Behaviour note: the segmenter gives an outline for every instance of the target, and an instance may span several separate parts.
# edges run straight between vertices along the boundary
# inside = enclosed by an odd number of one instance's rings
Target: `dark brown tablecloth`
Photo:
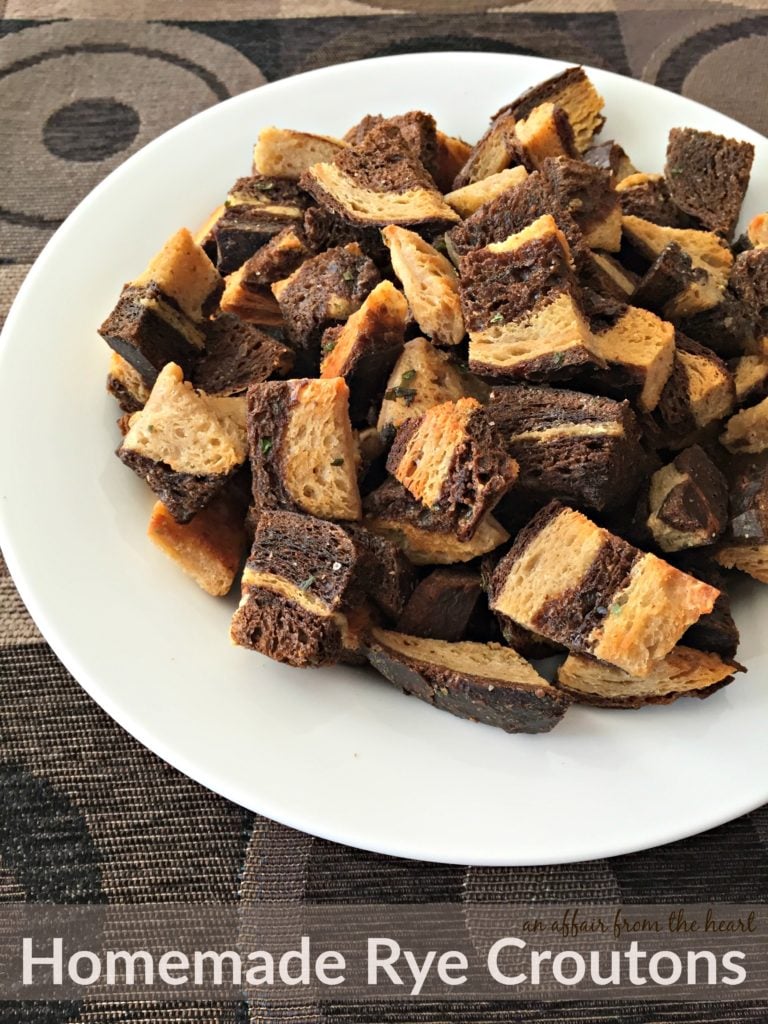
[[[2,112],[0,147],[0,298],[4,311],[43,244],[72,208],[103,176],[146,141],[201,108],[265,82],[320,66],[383,54],[429,50],[472,49],[543,55],[635,75],[708,103],[768,133],[768,14],[762,0],[680,6],[619,0],[533,0],[526,2],[383,0],[212,0],[112,2],[108,0],[6,0],[0,53]],[[90,700],[52,654],[28,616],[0,560],[0,900],[71,902],[236,902],[240,900],[438,902],[489,896],[517,901],[762,902],[768,900],[768,814],[765,808],[702,836],[648,852],[604,861],[542,868],[476,869],[399,861],[348,849],[292,831],[226,802],[173,770],[123,732]],[[246,1021],[250,1020],[423,1022],[526,1021],[766,1021],[767,1007],[732,1004],[613,1006],[606,1004],[390,1004],[370,1009],[330,999],[322,1005],[279,1011],[241,1005],[164,1007],[1,1007],[0,1021]]]

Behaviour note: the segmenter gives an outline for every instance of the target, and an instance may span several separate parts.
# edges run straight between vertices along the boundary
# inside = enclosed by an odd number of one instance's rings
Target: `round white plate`
[[[438,712],[361,669],[295,670],[230,645],[227,631],[233,604],[205,596],[144,537],[153,497],[145,485],[115,459],[117,409],[103,387],[110,352],[95,332],[126,280],[139,273],[164,240],[182,224],[195,229],[250,164],[251,147],[261,126],[273,124],[338,135],[368,112],[392,114],[419,107],[434,113],[442,130],[475,140],[496,108],[563,66],[537,58],[481,53],[436,53],[382,58],[319,70],[259,88],[205,111],[156,140],[110,175],[67,219],[31,270],[9,317],[0,348],[0,541],[15,580],[36,621],[61,660],[97,702],[141,742],[188,775],[232,800],[286,824],[340,842],[393,855],[476,865],[546,864],[609,856],[676,840],[732,818],[768,800],[768,630],[758,628],[768,612],[768,592],[744,582],[736,605],[748,674],[707,701],[683,700],[669,707],[619,713],[574,707],[552,734],[512,736]],[[768,141],[716,112],[648,85],[597,70],[589,72],[607,100],[607,135],[620,139],[640,169],[661,169],[668,128],[684,124],[751,140],[757,154],[745,217],[768,206],[768,193],[758,185],[768,179]]]

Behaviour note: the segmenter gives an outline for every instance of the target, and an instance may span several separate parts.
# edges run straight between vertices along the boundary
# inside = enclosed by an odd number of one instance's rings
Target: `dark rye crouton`
[[[408,420],[399,428],[387,460],[387,469],[408,491],[428,509],[437,509],[450,517],[458,540],[470,540],[483,519],[513,484],[517,475],[517,464],[502,448],[483,408],[475,399],[466,398],[433,407],[417,419]]]
[[[567,696],[553,687],[511,648],[496,644],[456,643],[412,637],[401,633],[374,629],[367,653],[372,666],[400,690],[459,717],[495,726],[512,733],[539,733],[551,730],[562,717],[570,702]]]
[[[516,488],[523,499],[529,497],[540,502],[555,497],[581,507],[602,510],[621,506],[636,493],[642,481],[646,460],[640,444],[640,429],[628,403],[570,391],[521,385],[495,388],[491,391],[488,414],[506,451],[520,465]]]
[[[100,327],[99,332],[106,342],[137,371],[146,385],[150,388],[166,363],[176,362],[188,373],[205,346],[205,337],[201,326],[205,315],[219,294],[222,284],[221,278],[201,246],[196,243],[187,229],[182,229],[170,238],[141,275],[125,286],[115,308]]]
[[[671,198],[666,180],[663,175],[635,172],[615,184],[621,208],[623,214],[636,216],[661,226],[677,228],[688,228],[700,226],[676,206]]]
[[[344,321],[361,306],[365,298],[379,282],[380,276],[375,266],[355,242],[342,247],[328,250],[306,261],[289,277],[272,285],[272,290],[280,306],[288,339],[294,344],[312,353],[318,353],[322,334],[328,328]]]
[[[583,154],[584,161],[594,166],[609,172],[615,184],[637,171],[626,152],[619,144],[612,140],[607,141],[589,147]]]
[[[343,659],[348,642],[349,615],[360,607],[364,599],[360,584],[359,549],[343,527],[315,518],[285,511],[263,511],[260,515],[251,552],[247,560],[242,579],[242,599],[232,621],[230,636],[235,644],[255,650],[273,659],[299,667],[337,663]]]
[[[358,520],[362,514],[357,479],[357,452],[348,413],[349,391],[343,378],[324,379],[304,379],[267,382],[255,385],[248,391],[248,434],[255,503],[264,509],[285,509],[329,519]]]
[[[704,615],[685,631],[680,644],[699,650],[718,654],[727,661],[731,661],[735,658],[740,640],[739,631],[732,615],[730,598],[725,587],[725,574],[722,569],[713,559],[710,553],[697,549],[688,549],[676,555],[670,555],[670,561],[680,570],[703,581],[719,590],[720,594],[711,612]]]
[[[344,377],[350,390],[350,417],[353,424],[365,424],[375,420],[388,375],[402,351],[409,307],[402,294],[388,281],[382,281],[368,295],[360,308],[341,326],[325,330],[321,346],[322,356],[320,378]]]
[[[705,279],[705,274],[702,270],[694,271],[691,257],[675,242],[670,242],[659,253],[645,273],[639,280],[631,298],[632,304],[645,308],[661,315],[680,296],[691,286],[698,276],[700,280]]]
[[[661,430],[661,445],[677,449],[685,447],[697,439],[706,428],[713,426],[730,414],[736,401],[733,377],[725,363],[709,349],[678,333],[676,335],[676,347],[672,371],[662,392],[654,417]]]
[[[483,590],[479,574],[475,571],[464,568],[439,568],[434,570],[416,586],[397,622],[397,631],[408,635],[454,642],[466,639],[469,626],[483,595]]]
[[[239,398],[215,398],[196,391],[190,383],[184,381],[182,371],[176,364],[170,363],[160,373],[144,408],[131,417],[128,430],[117,452],[122,461],[145,480],[178,522],[186,523],[214,497],[244,464],[247,455],[244,400]]]
[[[517,234],[467,253],[460,261],[460,293],[465,322],[469,335],[469,366],[473,371],[487,377],[536,380],[558,380],[572,376],[585,364],[604,366],[603,359],[592,349],[590,331],[581,304],[580,290],[572,270],[568,242],[551,215],[544,215]]]
[[[251,384],[262,382],[273,376],[286,376],[294,364],[294,351],[267,333],[231,314],[222,313],[205,323],[206,346],[205,353],[195,367],[192,377],[193,385],[210,395],[221,396],[231,396],[245,393]]]
[[[605,120],[601,113],[604,102],[581,66],[574,66],[530,88],[515,100],[497,112],[494,119],[504,114],[510,114],[518,119],[526,118],[537,107],[545,103],[555,104],[564,110],[570,122],[578,149],[583,152],[589,145],[594,135],[600,131]]]
[[[585,244],[591,248],[616,252],[620,249],[622,228],[622,214],[618,196],[608,172],[592,166],[583,161],[561,157],[546,159],[541,166],[541,170],[561,205],[569,211],[582,234]]]
[[[700,651],[682,645],[674,647],[668,655],[653,666],[649,675],[637,677],[585,656],[571,654],[557,671],[556,686],[575,701],[605,708],[637,708],[651,704],[668,704],[682,697],[706,698],[733,681],[735,668],[733,663],[725,660],[717,654]]]
[[[671,198],[678,207],[694,218],[704,227],[730,239],[734,231],[749,182],[751,168],[754,157],[754,146],[750,143],[737,141],[720,135],[688,128],[673,128],[669,134],[666,158],[665,173]]]
[[[398,127],[384,121],[372,128],[357,145],[348,147],[331,163],[316,163],[302,176],[301,184],[321,204],[352,225],[383,227],[390,223],[439,231],[457,222],[459,217],[444,201],[433,180],[411,148]]]
[[[264,288],[289,276],[306,260],[314,254],[307,242],[301,225],[293,225],[284,228],[266,242],[244,265],[244,275],[249,285],[254,288],[259,287]]]
[[[351,146],[359,145],[372,129],[383,123],[393,125],[398,129],[416,157],[433,178],[437,169],[437,154],[438,146],[435,120],[432,115],[421,111],[410,111],[406,113],[385,118],[381,115],[367,115],[344,135],[344,141]]]
[[[713,544],[724,531],[728,520],[728,489],[725,477],[700,446],[692,446],[679,453],[673,461],[655,472],[651,478],[649,486],[647,527],[656,544],[664,553]]]
[[[395,479],[390,478],[364,498],[363,506],[365,515],[364,523],[370,530],[391,540],[401,548],[411,562],[417,565],[442,565],[466,562],[488,553],[509,539],[509,535],[490,513],[484,516],[470,540],[459,540],[456,536],[452,516],[446,512],[427,508],[415,498]]]
[[[452,184],[452,190],[460,190],[468,186],[478,183],[503,171],[523,164],[525,159],[523,148],[516,134],[516,119],[509,115],[503,115],[493,120],[490,126],[469,153],[464,164],[455,177]]]
[[[346,531],[356,544],[358,552],[362,587],[368,599],[389,622],[395,621],[402,613],[416,586],[416,571],[399,547],[386,538],[371,531],[361,523],[343,523]]]
[[[669,653],[686,629],[703,614],[712,611],[719,591],[679,571],[652,554],[646,554],[590,521],[585,515],[552,501],[524,528],[497,567],[491,580],[490,607],[521,625],[567,647],[573,653],[588,654],[633,675],[645,677],[653,671],[654,664]]]
[[[310,201],[295,183],[281,178],[257,175],[237,180],[228,193],[224,212],[210,231],[216,246],[217,268],[222,275],[228,275],[237,269],[268,241],[288,225],[302,224],[304,210]]]

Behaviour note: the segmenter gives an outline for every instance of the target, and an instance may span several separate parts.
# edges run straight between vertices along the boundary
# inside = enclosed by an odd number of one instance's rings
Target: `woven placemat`
[[[3,103],[0,149],[0,303],[5,313],[31,262],[70,210],[102,177],[148,140],[193,113],[237,92],[311,68],[377,55],[428,50],[474,49],[542,55],[635,75],[700,100],[768,133],[768,80],[768,16],[762,3],[677,5],[599,0],[534,0],[518,3],[321,0],[248,2],[244,0],[149,0],[121,5],[105,0],[6,0],[0,45]],[[768,812],[766,808],[693,839],[632,856],[565,866],[507,869],[463,868],[399,861],[317,840],[245,811],[188,780],[131,739],[96,706],[59,663],[28,616],[0,559],[0,899],[74,903],[318,901],[455,902],[493,897],[519,903],[561,899],[573,903],[766,902],[768,898]],[[364,1022],[585,1021],[766,1021],[766,1007],[730,1005],[490,1004],[393,1002],[372,1008],[341,1001],[271,1010],[256,1004],[197,1005],[188,1001],[181,1006],[0,1006],[0,1020],[240,1022],[266,1020]]]

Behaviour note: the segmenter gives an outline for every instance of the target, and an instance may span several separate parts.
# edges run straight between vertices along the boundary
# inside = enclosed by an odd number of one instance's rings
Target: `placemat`
[[[768,134],[768,14],[761,0],[716,4],[625,3],[621,0],[531,0],[527,2],[428,0],[263,0],[141,0],[120,5],[109,0],[5,0],[2,11],[0,165],[0,300],[4,314],[37,253],[71,209],[101,178],[148,140],[200,109],[256,85],[324,65],[398,52],[468,49],[534,54],[611,69],[685,93]],[[319,901],[358,902],[455,902],[493,897],[519,903],[565,899],[575,903],[768,902],[768,807],[694,839],[631,856],[558,867],[479,869],[401,861],[353,850],[301,834],[235,806],[185,778],[130,738],[95,705],[59,663],[29,618],[0,559],[0,899],[80,903]],[[767,1007],[734,1003],[613,1005],[605,1003],[389,1003],[372,1006],[330,1000],[275,1010],[256,1004],[0,1006],[0,1020],[109,1022],[152,1021],[432,1022],[519,1021],[766,1021]]]

